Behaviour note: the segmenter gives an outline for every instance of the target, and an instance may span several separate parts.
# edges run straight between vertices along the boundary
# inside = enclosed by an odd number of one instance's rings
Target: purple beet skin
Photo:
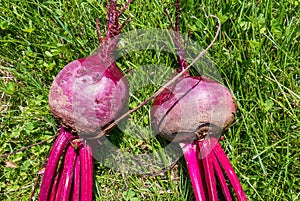
[[[162,93],[154,100],[151,111],[151,120],[155,130],[161,134],[166,139],[180,142],[185,141],[191,142],[199,137],[194,134],[200,130],[210,127],[211,130],[216,129],[222,129],[228,126],[232,121],[236,113],[237,107],[234,99],[230,91],[226,87],[211,79],[203,76],[201,77],[194,77],[189,76],[184,77]]]
[[[49,103],[52,114],[63,124],[84,135],[91,135],[95,134],[119,116],[125,108],[129,96],[128,91],[128,84],[124,76],[115,63],[107,64],[103,63],[97,54],[86,58],[74,61],[68,64],[56,77],[51,87],[49,95]]]

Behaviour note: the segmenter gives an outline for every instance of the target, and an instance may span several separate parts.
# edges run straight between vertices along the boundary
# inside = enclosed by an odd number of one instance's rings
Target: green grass
[[[203,4],[209,14],[216,14],[221,18],[222,28],[220,36],[209,52],[211,58],[220,71],[223,81],[235,94],[239,108],[236,124],[224,133],[225,139],[222,144],[238,175],[249,200],[300,200],[300,190],[300,117],[299,111],[300,97],[300,0],[276,1],[269,0],[261,1],[215,1],[205,0],[202,5],[190,0],[184,0],[183,4],[181,25],[183,34],[191,30],[191,38],[203,47],[207,47],[215,32],[215,23],[205,18],[201,8]],[[99,18],[102,24],[101,29],[104,34],[106,16],[104,2],[91,0],[87,1],[31,1],[1,0],[0,5],[0,137],[0,155],[13,151],[49,138],[56,133],[57,126],[48,108],[47,97],[54,76],[70,61],[89,55],[99,46],[95,26],[95,18]],[[100,163],[95,163],[95,200],[192,200],[193,195],[184,160],[180,159],[173,169],[158,177],[149,177],[138,175],[127,175],[109,168]],[[0,200],[28,200],[42,162],[53,142],[49,141],[13,155],[0,159]],[[164,12],[167,7],[174,18],[173,1],[148,1],[136,0],[129,8],[131,15],[131,22],[125,27],[124,32],[136,29],[155,28],[166,29],[170,24]],[[109,139],[123,150],[135,153],[150,153],[163,146],[165,142],[159,138],[154,138],[143,140],[127,129],[120,138],[112,135]],[[118,60],[123,70],[151,64],[168,65],[175,64],[176,58],[172,55],[149,50],[135,52]],[[149,121],[149,105],[131,115],[128,121],[132,124],[147,125]],[[134,92],[129,106],[133,107],[150,95],[157,87],[150,87]],[[147,135],[147,131],[140,135]]]

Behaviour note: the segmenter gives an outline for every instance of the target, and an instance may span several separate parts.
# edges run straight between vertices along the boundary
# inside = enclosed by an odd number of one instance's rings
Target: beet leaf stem
[[[236,195],[239,201],[248,201],[237,176],[230,162],[221,146],[218,141],[214,149],[215,156],[218,158],[219,161],[226,173],[228,178],[232,185]]]
[[[74,171],[75,162],[77,153],[76,151],[72,145],[69,145],[66,152],[63,163],[63,168],[59,183],[56,196],[56,200],[64,201],[68,201],[69,199],[72,183]]]
[[[81,177],[80,201],[92,201],[93,193],[93,165],[92,150],[91,146],[87,143],[85,142],[83,146],[80,150],[79,153],[80,153]]]
[[[197,157],[196,146],[196,145],[185,143],[180,143],[181,148],[182,148],[187,165],[188,170],[190,178],[194,192],[196,200],[197,201],[204,201],[206,200],[205,193],[203,186],[203,182],[201,178],[200,171],[199,161]]]
[[[206,140],[198,142],[198,146],[201,147],[201,151],[200,153],[205,157],[201,159],[203,163],[203,166],[205,174],[205,178],[207,186],[209,200],[212,201],[218,201],[218,194],[216,186],[216,182],[214,172],[212,160],[211,161],[212,150],[210,142],[211,141]]]
[[[81,184],[80,182],[81,178],[80,167],[81,167],[80,162],[80,157],[81,156],[77,155],[75,165],[73,181],[73,187],[71,195],[71,200],[74,201],[79,201],[80,199],[80,184]]]
[[[58,184],[60,179],[61,173],[63,168],[61,164],[57,172],[56,173],[52,187],[51,192],[51,193],[49,201],[56,201],[56,199],[55,199],[58,186]]]
[[[217,159],[214,152],[213,154],[212,152],[211,157],[211,159],[217,176],[218,180],[220,183],[221,188],[224,196],[226,200],[227,201],[232,201],[232,199],[230,191],[227,185],[225,177],[221,168]]]
[[[61,128],[60,132],[57,138],[54,143],[53,147],[49,156],[48,162],[46,166],[40,190],[38,201],[45,201],[49,199],[51,189],[54,178],[56,174],[57,166],[60,159],[65,148],[69,145],[70,141],[76,138],[76,136],[74,136],[68,131],[63,128]]]

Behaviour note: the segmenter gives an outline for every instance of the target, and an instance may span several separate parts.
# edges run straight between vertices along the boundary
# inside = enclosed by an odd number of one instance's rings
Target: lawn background
[[[222,22],[222,30],[215,44],[209,51],[210,56],[220,71],[224,84],[232,90],[236,97],[239,109],[236,124],[224,133],[225,138],[222,144],[235,169],[249,200],[300,200],[300,194],[300,130],[299,110],[300,98],[300,64],[300,19],[300,1],[296,0],[274,1],[270,0],[254,1],[199,1],[185,0],[182,4],[182,18],[181,25],[183,34],[191,30],[191,38],[204,48],[210,43],[215,32],[215,21],[205,18],[201,7],[205,6],[207,13],[218,15]],[[89,55],[98,47],[98,42],[94,18],[100,18],[102,34],[105,30],[105,2],[92,0],[86,1],[47,1],[1,0],[0,6],[0,155],[48,139],[56,133],[57,126],[48,108],[47,97],[51,84],[56,74],[70,61]],[[183,158],[171,170],[160,176],[150,177],[135,175],[126,175],[108,168],[98,163],[95,164],[95,200],[193,200],[193,194]],[[53,141],[49,141],[13,155],[0,159],[0,200],[28,200],[41,164]],[[149,1],[135,0],[122,19],[130,15],[131,22],[124,28],[124,32],[136,29],[155,28],[166,29],[170,24],[164,12],[167,7],[174,19],[173,1]],[[176,64],[176,58],[169,54],[158,57],[156,51],[139,51],[118,60],[120,67],[124,70],[147,64]],[[160,139],[149,139],[145,141],[132,137],[129,131],[122,134],[121,141],[112,135],[111,140],[124,150],[139,153],[151,152],[164,142]],[[148,115],[149,105],[130,117],[129,121],[133,123],[145,124],[149,122]],[[128,106],[133,107],[152,93],[154,89],[139,91]]]

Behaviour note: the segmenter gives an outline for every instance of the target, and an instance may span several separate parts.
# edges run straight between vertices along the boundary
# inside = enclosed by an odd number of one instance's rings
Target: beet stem
[[[218,159],[220,163],[223,167],[228,177],[228,178],[232,185],[237,197],[239,201],[248,201],[237,176],[230,162],[218,141],[214,149],[215,155]]]
[[[69,145],[69,141],[75,139],[76,137],[74,136],[68,131],[63,128],[61,128],[60,132],[57,138],[54,143],[53,147],[49,156],[47,164],[45,170],[40,190],[38,201],[43,201],[48,200],[53,181],[56,174],[57,166],[60,158],[65,148]]]
[[[224,196],[225,197],[226,201],[232,201],[232,199],[231,194],[226,182],[223,172],[215,155],[215,153],[212,153],[211,156],[211,158],[214,168],[215,169],[218,180],[220,183],[221,188]]]
[[[93,193],[93,166],[92,149],[90,145],[85,142],[83,146],[80,150],[79,153],[80,153],[81,173],[81,188],[80,195],[81,201],[92,201]]]
[[[210,142],[211,141],[206,140],[198,142],[198,146],[201,147],[200,152],[201,150],[201,155],[205,156],[202,160],[205,174],[205,178],[207,186],[208,193],[209,199],[211,201],[217,201],[218,199],[218,195],[216,186],[216,182],[214,173],[213,164],[211,158],[212,153],[211,152],[212,150]]]
[[[80,184],[81,177],[80,166],[81,168],[80,161],[80,157],[81,156],[77,155],[75,165],[73,181],[73,187],[71,196],[71,200],[74,201],[79,201],[80,199],[80,186],[81,182]]]
[[[188,64],[185,58],[185,54],[183,46],[184,46],[184,42],[180,34],[180,0],[177,0],[175,4],[176,10],[176,20],[174,25],[168,10],[165,10],[167,17],[168,17],[171,24],[171,26],[173,30],[173,32],[170,32],[171,37],[173,41],[176,46],[177,50],[177,55],[179,63],[180,69],[176,69],[177,73],[179,73],[183,70],[188,66]],[[188,71],[183,75],[185,76],[189,76],[189,72]]]
[[[56,197],[56,200],[64,201],[68,201],[69,199],[72,183],[74,171],[75,162],[77,153],[73,146],[71,145],[69,145],[66,152],[63,163],[63,168],[62,172],[58,186]]]
[[[196,145],[185,143],[179,143],[183,151],[184,155],[187,165],[190,178],[194,192],[194,193],[196,200],[197,201],[204,201],[206,200],[205,193],[203,186],[203,182],[201,178],[200,171],[199,161],[198,161],[196,149],[197,148]]]
[[[50,198],[49,201],[54,201],[57,199],[55,199],[58,186],[59,180],[61,175],[62,169],[62,165],[61,165],[56,173],[52,187],[51,192]]]

